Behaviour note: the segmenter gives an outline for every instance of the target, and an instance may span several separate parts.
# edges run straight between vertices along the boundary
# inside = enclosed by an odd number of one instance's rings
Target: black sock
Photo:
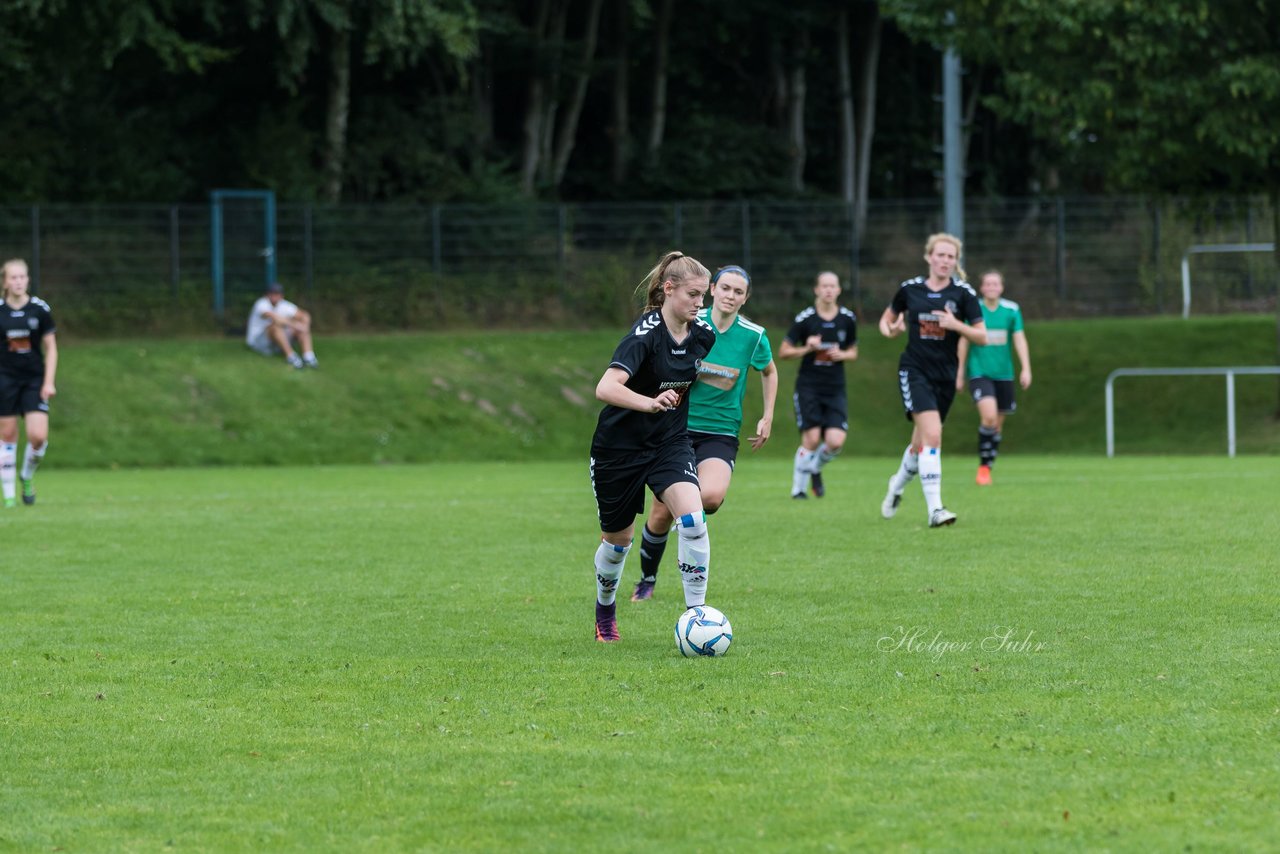
[[[978,448],[981,465],[990,466],[994,461],[999,440],[999,434],[995,429],[980,426],[978,430]]]
[[[643,528],[640,549],[641,568],[643,580],[650,581],[656,580],[658,569],[666,547],[669,532],[658,534],[651,531],[646,524]]]

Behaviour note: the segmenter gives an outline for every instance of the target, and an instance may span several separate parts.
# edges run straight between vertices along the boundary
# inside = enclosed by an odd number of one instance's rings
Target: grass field
[[[39,504],[2,512],[7,556],[0,571],[0,851],[308,850],[537,851],[1116,850],[1262,850],[1272,846],[1280,793],[1276,490],[1278,458],[1003,456],[992,488],[974,487],[969,454],[951,453],[943,490],[960,523],[928,531],[919,487],[911,486],[898,519],[881,520],[877,510],[892,458],[840,458],[827,469],[827,499],[791,502],[786,460],[744,458],[724,510],[713,518],[710,600],[733,619],[736,640],[725,659],[683,660],[675,650],[671,627],[683,607],[670,555],[652,602],[619,604],[622,643],[602,646],[591,638],[595,517],[584,460],[562,463],[42,472]],[[634,553],[623,586],[638,578]]]

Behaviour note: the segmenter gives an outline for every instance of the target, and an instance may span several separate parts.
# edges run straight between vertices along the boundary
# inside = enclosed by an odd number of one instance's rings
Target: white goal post
[[[1224,375],[1226,379],[1226,409],[1228,440],[1228,457],[1236,457],[1235,378],[1236,374],[1251,375],[1280,375],[1280,366],[1255,366],[1248,367],[1142,368],[1122,368],[1114,370],[1107,377],[1105,388],[1106,445],[1108,458],[1114,457],[1115,432],[1114,417],[1114,380],[1122,376],[1172,376],[1195,375]]]
[[[1189,259],[1192,254],[1204,254],[1250,252],[1272,252],[1275,248],[1274,243],[1245,243],[1243,244],[1217,244],[1195,245],[1191,246],[1182,257],[1181,266],[1182,298],[1183,298],[1182,315],[1183,319],[1188,319],[1190,314],[1191,298],[1191,285]]]

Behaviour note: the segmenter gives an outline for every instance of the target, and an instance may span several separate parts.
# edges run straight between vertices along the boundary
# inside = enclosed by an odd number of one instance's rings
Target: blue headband
[[[718,269],[711,279],[711,284],[715,284],[724,273],[735,273],[741,275],[745,280],[749,287],[751,282],[750,276],[745,269],[736,265],[730,265]]]

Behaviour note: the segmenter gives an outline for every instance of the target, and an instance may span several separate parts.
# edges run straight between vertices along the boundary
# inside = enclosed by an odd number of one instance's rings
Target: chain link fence
[[[445,205],[431,207],[280,204],[275,209],[275,246],[266,246],[264,211],[251,200],[224,204],[214,236],[210,205],[49,205],[0,207],[0,255],[27,259],[34,291],[52,303],[61,328],[79,336],[241,331],[248,308],[273,268],[290,298],[309,307],[327,331],[468,328],[492,326],[583,327],[624,324],[636,313],[635,287],[663,252],[678,247],[711,267],[740,263],[754,275],[749,315],[779,325],[811,300],[815,274],[835,270],[847,287],[844,300],[869,319],[878,315],[901,279],[927,272],[922,256],[925,236],[943,229],[941,201],[873,201],[859,241],[850,205],[839,203],[702,202],[606,204]],[[992,267],[1005,273],[1007,292],[1029,316],[1042,318],[1177,313],[1183,310],[1183,258],[1192,270],[1191,314],[1274,310],[1278,275],[1272,251],[1187,254],[1193,246],[1232,244],[1264,245],[1275,238],[1274,213],[1263,199],[1194,200],[1090,197],[975,200],[967,205],[964,263],[972,278]],[[221,260],[221,291],[212,282],[215,252]]]

